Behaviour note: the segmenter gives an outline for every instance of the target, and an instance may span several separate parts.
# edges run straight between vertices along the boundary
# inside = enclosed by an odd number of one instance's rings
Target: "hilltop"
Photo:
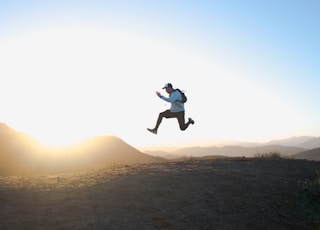
[[[226,158],[228,159],[175,161],[160,163],[108,167],[84,172],[24,177],[0,177],[0,196],[1,200],[0,215],[0,229],[138,229],[263,229],[318,229],[320,225],[319,196],[320,187],[317,172],[320,168],[320,162],[315,162],[299,160],[238,158]]]

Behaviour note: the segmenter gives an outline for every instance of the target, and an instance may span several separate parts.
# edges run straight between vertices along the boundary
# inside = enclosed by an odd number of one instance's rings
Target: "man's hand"
[[[161,93],[157,91],[156,94],[158,97],[161,97]]]

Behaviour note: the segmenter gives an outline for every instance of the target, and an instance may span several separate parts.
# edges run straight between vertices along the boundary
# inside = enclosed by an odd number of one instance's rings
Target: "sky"
[[[231,0],[189,1],[172,0],[68,1],[0,1],[0,121],[19,131],[27,133],[47,145],[69,145],[98,135],[115,135],[137,148],[157,146],[203,145],[226,140],[261,142],[294,136],[320,136],[320,89],[320,2],[316,0],[265,0],[257,1],[249,0],[237,1]],[[166,94],[161,88],[168,82],[185,91],[189,101],[185,104],[186,118],[192,117],[196,123],[185,131],[180,131],[176,119],[163,120],[157,135],[147,132],[146,128],[153,128],[159,113],[169,108],[170,104],[155,96],[156,91]]]

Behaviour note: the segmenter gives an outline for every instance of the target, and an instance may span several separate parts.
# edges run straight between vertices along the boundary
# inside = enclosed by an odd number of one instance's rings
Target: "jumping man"
[[[177,118],[180,128],[183,131],[187,129],[190,124],[194,125],[194,120],[188,117],[188,121],[189,122],[185,123],[185,115],[184,102],[182,102],[182,96],[180,92],[176,89],[174,89],[171,83],[168,83],[163,87],[169,95],[169,97],[162,96],[160,92],[156,92],[156,95],[163,100],[168,102],[172,104],[171,105],[170,109],[160,113],[159,114],[156,125],[153,129],[147,128],[147,130],[155,134],[157,134],[158,129],[161,123],[163,118]]]

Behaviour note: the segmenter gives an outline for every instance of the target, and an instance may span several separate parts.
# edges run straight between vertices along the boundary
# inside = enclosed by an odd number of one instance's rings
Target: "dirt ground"
[[[156,229],[310,229],[320,229],[318,216],[308,216],[305,192],[310,189],[311,182],[320,179],[316,172],[320,169],[320,162],[315,162],[296,160],[270,159],[257,159],[235,158],[237,159],[192,160],[131,166],[115,166],[104,169],[73,173],[54,175],[44,175],[28,177],[0,177],[0,229]]]

